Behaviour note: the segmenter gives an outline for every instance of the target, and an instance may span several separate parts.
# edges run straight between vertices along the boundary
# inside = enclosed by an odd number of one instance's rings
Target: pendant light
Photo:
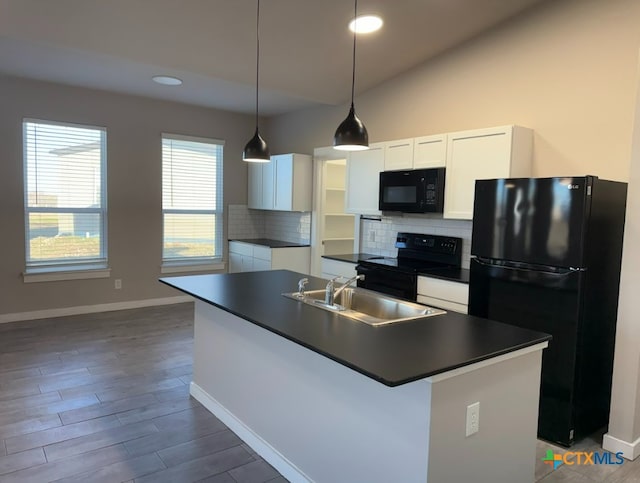
[[[337,128],[334,137],[334,148],[338,150],[350,151],[365,150],[369,148],[368,135],[366,128],[360,119],[356,116],[354,107],[355,71],[356,49],[356,32],[354,28],[353,37],[353,52],[352,75],[351,105],[348,115]],[[357,0],[355,0],[354,15],[355,20],[357,17]]]
[[[259,83],[259,65],[260,53],[259,30],[260,6],[260,0],[257,0],[256,34],[256,108],[255,112],[256,122],[256,126],[255,133],[251,140],[247,143],[243,151],[243,160],[247,162],[258,162],[265,163],[270,161],[270,153],[267,144],[260,134],[258,127],[259,112],[258,107],[259,95],[259,91],[258,87]]]

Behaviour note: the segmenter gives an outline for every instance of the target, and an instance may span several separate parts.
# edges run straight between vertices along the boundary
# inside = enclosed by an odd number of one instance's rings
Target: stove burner
[[[389,257],[387,258],[361,260],[359,263],[365,265],[381,266],[388,269],[392,269],[409,273],[413,273],[435,269],[452,267],[453,265],[432,262],[416,259],[394,258]]]
[[[363,281],[358,282],[358,286],[414,301],[417,297],[417,274],[436,271],[449,268],[459,268],[461,263],[462,239],[451,237],[410,233],[398,233],[395,245],[398,250],[398,258],[383,257],[361,260],[356,268],[358,274],[366,275]]]

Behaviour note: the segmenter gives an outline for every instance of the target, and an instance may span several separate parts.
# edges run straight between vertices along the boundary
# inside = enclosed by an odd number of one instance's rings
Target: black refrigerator
[[[604,180],[591,176],[579,177],[531,178],[480,180],[476,182],[471,251],[469,313],[475,315],[550,334],[554,337],[543,354],[538,427],[538,437],[567,446],[607,424],[609,412],[627,184]]]

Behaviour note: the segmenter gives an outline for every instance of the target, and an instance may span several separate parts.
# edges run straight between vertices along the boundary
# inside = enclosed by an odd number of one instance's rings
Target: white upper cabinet
[[[272,155],[270,163],[262,163],[262,195],[261,208],[270,210],[274,209],[274,200],[275,180],[274,175],[275,173],[274,160]]]
[[[263,207],[262,190],[262,171],[263,173],[262,163],[248,163],[248,207],[254,209],[260,209]]]
[[[347,162],[347,179],[346,202],[345,212],[349,213],[358,214],[378,215],[382,213],[378,209],[379,183],[379,173],[384,170],[385,149],[385,143],[372,143],[368,150],[350,152]]]
[[[311,211],[312,203],[312,163],[311,156],[300,154],[285,154],[271,156],[271,163],[255,163],[250,165],[248,169],[248,208],[285,211]]]
[[[294,155],[278,155],[272,157],[272,163],[275,171],[274,176],[275,181],[274,186],[274,210],[289,211],[293,211],[293,193],[295,186],[293,178],[294,172]],[[309,189],[306,191],[310,194],[311,190]]]
[[[425,136],[414,139],[413,156],[413,169],[436,168],[445,167],[446,163],[447,141],[447,134],[437,135]]]
[[[446,162],[447,136],[445,133],[440,135],[434,135],[390,141],[384,143],[384,171],[419,169],[444,167]]]
[[[518,126],[503,126],[500,127],[449,133],[446,154],[446,172],[444,210],[443,218],[464,219],[472,220],[473,214],[475,180],[514,177],[527,177],[531,175],[532,131]]]
[[[414,141],[413,137],[408,139],[397,140],[384,143],[384,170],[387,171],[393,170],[412,169],[414,162]]]

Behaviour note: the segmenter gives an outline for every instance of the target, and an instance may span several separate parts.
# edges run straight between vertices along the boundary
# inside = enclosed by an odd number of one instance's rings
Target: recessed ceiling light
[[[370,33],[379,30],[383,24],[382,20],[379,16],[371,15],[363,15],[356,18],[349,23],[349,29],[357,33]]]
[[[153,76],[152,80],[157,83],[159,84],[171,86],[177,86],[182,84],[184,82],[180,79],[175,77],[162,75],[156,75],[158,76]]]

